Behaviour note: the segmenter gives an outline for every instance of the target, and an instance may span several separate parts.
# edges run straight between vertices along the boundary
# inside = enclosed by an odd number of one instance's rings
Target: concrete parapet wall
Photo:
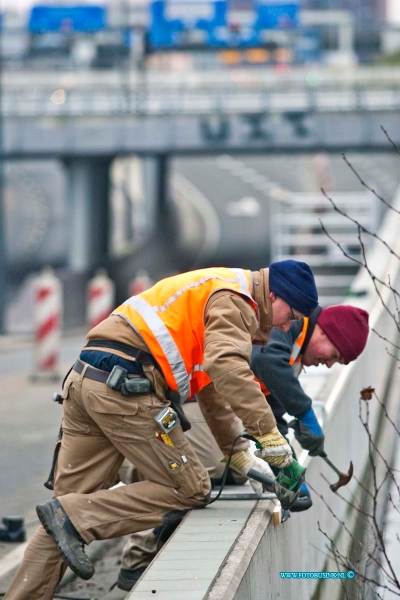
[[[314,507],[306,513],[292,515],[288,522],[275,528],[269,521],[238,586],[226,580],[226,587],[223,594],[215,594],[214,589],[220,588],[228,566],[223,567],[215,585],[206,598],[211,600],[263,600],[276,598],[312,600],[342,598],[343,585],[337,580],[315,580],[281,579],[280,571],[337,571],[337,566],[328,557],[327,540],[318,528],[325,532],[346,553],[348,543],[342,522],[361,539],[364,532],[359,522],[359,514],[329,490],[327,481],[334,482],[336,477],[319,458],[310,459],[304,451],[298,459],[307,467],[307,482],[322,496],[329,507],[313,492]],[[359,418],[359,401],[361,389],[371,385],[392,416],[397,414],[397,394],[390,394],[390,386],[393,375],[397,369],[395,360],[388,351],[388,342],[372,331],[365,351],[356,362],[347,367],[337,366],[331,370],[319,399],[324,401],[327,409],[326,448],[328,454],[342,470],[346,470],[352,459],[356,477],[367,485],[371,474],[368,456],[368,438]],[[350,301],[370,311],[370,328],[394,343],[398,341],[398,333],[392,318],[381,301],[394,313],[395,307],[394,294],[380,285],[381,300],[378,296],[370,277],[365,269],[360,271],[352,286],[354,290],[367,292],[364,297]],[[368,258],[368,264],[374,274],[385,282],[389,279],[395,289],[400,290],[400,264],[397,258],[386,249],[377,239]],[[394,429],[384,417],[378,403],[369,402],[371,432],[383,455],[390,461],[396,437]],[[392,211],[388,211],[380,232],[381,238],[398,254],[400,246],[399,232],[400,218]],[[361,488],[354,479],[342,492],[343,496],[352,501],[361,499]],[[377,461],[378,480],[384,475],[384,464]],[[393,204],[400,208],[400,193]],[[382,502],[381,512],[385,509]]]

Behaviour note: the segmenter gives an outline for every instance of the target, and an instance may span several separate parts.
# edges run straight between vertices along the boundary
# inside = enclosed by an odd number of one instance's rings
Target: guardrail
[[[337,565],[328,557],[326,541],[319,528],[341,545],[345,532],[341,522],[361,541],[367,532],[359,521],[359,514],[329,490],[327,483],[321,477],[321,471],[328,481],[332,479],[332,473],[321,459],[308,457],[305,451],[298,458],[307,468],[307,482],[324,497],[336,517],[335,519],[317,494],[313,495],[314,505],[311,510],[291,517],[284,525],[274,526],[273,513],[274,501],[264,500],[255,503],[252,510],[244,504],[237,518],[244,520],[247,512],[247,521],[222,559],[211,561],[216,548],[223,547],[219,543],[220,530],[217,525],[227,520],[226,504],[215,503],[213,511],[203,510],[200,522],[187,519],[152,564],[129,596],[129,600],[145,600],[153,597],[154,589],[161,598],[193,600],[271,600],[277,598],[307,600],[311,598],[337,600],[342,597],[343,591],[340,581],[309,579],[282,579],[279,572],[308,571],[338,571]],[[359,399],[361,389],[372,384],[391,415],[397,414],[398,393],[390,389],[393,373],[397,372],[395,360],[386,350],[387,342],[372,332],[366,349],[358,360],[347,367],[336,365],[325,379],[315,399],[324,402],[327,414],[326,439],[326,451],[344,471],[352,459],[357,479],[364,485],[369,486],[371,476],[368,455],[368,438],[359,419]],[[399,336],[390,316],[378,297],[368,273],[360,271],[351,287],[355,293],[365,292],[365,296],[350,301],[370,311],[370,326],[396,343]],[[400,288],[400,262],[375,239],[367,260],[372,272],[387,281],[388,275],[394,288]],[[381,452],[390,460],[396,434],[375,401],[370,401],[370,427],[373,438],[378,439]],[[396,253],[400,252],[400,240],[398,236],[400,217],[389,210],[379,234]],[[196,534],[204,530],[210,532],[205,543],[210,552],[210,559],[205,572],[203,563],[196,555]],[[341,492],[354,503],[361,499],[362,488],[354,478]],[[183,558],[186,565],[191,564],[190,573],[184,571],[176,556],[179,551],[179,540],[185,541],[186,532],[193,541],[192,547],[185,547]],[[390,291],[382,287],[382,297],[391,309],[395,311],[395,301]],[[377,462],[377,478],[386,473],[386,466]],[[400,190],[393,205],[400,211]],[[379,519],[383,514],[385,508],[383,501],[378,508]],[[173,567],[166,581],[163,577],[170,563]]]
[[[367,88],[379,90],[400,85],[400,67],[370,67],[358,66],[338,69],[324,65],[300,66],[281,65],[277,67],[241,67],[197,70],[191,69],[174,70],[153,68],[144,70],[130,69],[96,70],[78,69],[71,71],[60,71],[47,69],[23,70],[5,70],[2,75],[4,88],[12,86],[23,88],[42,85],[49,86],[86,89],[96,87],[107,89],[113,89],[123,84],[131,88],[141,84],[144,78],[148,86],[163,88],[213,88],[218,89],[222,86],[246,86],[252,89],[262,87],[281,90],[305,88],[318,88],[345,89]]]
[[[101,75],[90,71],[85,78],[82,73],[58,75],[51,72],[34,74],[6,73],[3,86],[2,113],[7,117],[68,116],[150,115],[180,114],[191,115],[218,113],[300,112],[394,111],[400,109],[400,71],[396,69],[388,70],[366,70],[361,69],[341,73],[312,70],[293,70],[282,76],[273,71],[233,71],[174,73],[164,74],[148,72],[138,73],[115,72]]]
[[[190,89],[155,91],[147,91],[145,86],[141,89],[125,89],[121,87],[112,91],[98,89],[79,91],[81,90],[48,89],[16,91],[6,90],[3,95],[2,110],[4,117],[49,117],[114,116],[135,115],[139,116],[186,115],[220,114],[283,113],[348,112],[395,111],[400,109],[400,86],[385,90],[308,90],[290,91],[285,93],[263,89],[251,90],[236,88],[221,88],[215,91],[204,89],[194,90]]]

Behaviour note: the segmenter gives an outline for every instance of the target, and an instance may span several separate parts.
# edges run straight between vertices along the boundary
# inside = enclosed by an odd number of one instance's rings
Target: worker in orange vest
[[[294,428],[296,440],[312,456],[317,456],[324,448],[324,433],[318,421],[312,406],[312,400],[303,389],[298,379],[303,367],[325,365],[329,368],[336,363],[348,364],[359,356],[365,348],[369,332],[367,311],[350,305],[340,305],[324,308],[318,306],[311,315],[293,323],[288,332],[273,328],[268,344],[264,346],[254,345],[250,365],[276,419],[278,429],[284,437],[289,431],[285,413],[296,418],[288,424]],[[224,468],[233,440],[244,427],[232,411],[226,401],[209,385],[198,394],[198,403],[193,397],[185,406],[185,411],[190,414],[193,427],[186,435],[215,483],[219,485],[218,476]],[[159,548],[175,527],[138,532],[130,537],[123,550],[117,584],[119,588],[129,591],[141,576],[156,554]],[[230,485],[244,483],[249,470],[262,471],[263,464],[256,463],[247,441],[241,439],[239,448],[237,444],[230,463],[227,481]],[[311,493],[304,482],[297,500],[290,512],[301,512],[312,507]],[[255,491],[263,491],[257,489],[257,483],[249,479]],[[278,469],[272,465],[273,472],[278,475]]]
[[[280,468],[292,466],[292,452],[286,440],[278,431],[275,419],[249,366],[253,340],[267,343],[272,326],[288,330],[293,321],[311,314],[318,302],[314,278],[307,264],[291,260],[274,263],[269,268],[254,272],[223,267],[203,269],[167,278],[116,308],[112,314],[89,332],[87,343],[63,385],[63,431],[54,484],[54,498],[36,507],[42,525],[28,544],[23,561],[6,594],[6,600],[50,600],[67,566],[83,579],[92,578],[94,567],[84,551],[84,545],[94,540],[116,537],[168,523],[176,514],[206,503],[210,489],[209,475],[193,451],[174,412],[169,409],[171,402],[178,412],[185,399],[211,384],[226,400],[261,447],[257,452],[259,457]],[[141,482],[110,490],[125,456],[148,478]]]

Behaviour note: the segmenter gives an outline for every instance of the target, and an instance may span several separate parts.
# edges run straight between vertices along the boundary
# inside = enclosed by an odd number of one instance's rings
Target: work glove
[[[292,463],[293,457],[291,448],[287,441],[280,433],[276,425],[271,431],[261,436],[254,436],[254,438],[260,446],[261,443],[262,449],[255,450],[255,455],[260,458],[261,458],[271,465],[280,468],[287,467]]]
[[[268,476],[270,478],[275,476],[270,469],[260,461],[256,461],[252,452],[248,449],[237,452],[231,456],[230,468],[235,471],[244,476],[247,477],[248,471],[252,468],[257,471]],[[259,495],[263,494],[263,485],[259,482],[252,479],[248,478],[251,485],[255,493]],[[220,461],[226,463],[228,459],[228,456],[224,456]]]
[[[311,408],[302,418],[295,419],[288,424],[289,427],[293,428],[295,437],[303,448],[309,451],[310,456],[317,456],[324,452],[324,434],[322,429],[317,420],[314,410]]]

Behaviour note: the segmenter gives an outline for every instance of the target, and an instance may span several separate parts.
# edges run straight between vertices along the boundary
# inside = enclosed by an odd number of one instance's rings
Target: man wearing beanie
[[[277,421],[277,426],[282,435],[286,436],[288,432],[288,423],[283,417],[286,412],[296,418],[289,425],[294,428],[295,437],[303,448],[309,451],[310,456],[317,456],[324,448],[324,435],[313,410],[311,398],[304,392],[298,380],[302,367],[325,365],[329,368],[337,362],[346,365],[355,360],[363,351],[367,342],[369,331],[368,323],[369,315],[365,310],[348,305],[339,305],[326,308],[317,307],[310,317],[295,322],[288,332],[274,330],[267,345],[263,348],[254,346],[251,363],[251,368],[261,383],[264,393]],[[303,489],[297,504],[291,511],[305,510],[312,504],[308,488],[303,483]]]
[[[292,260],[286,260],[270,264],[269,272],[269,287],[274,296],[282,299],[290,306],[306,316],[310,315],[315,307],[315,296],[316,292],[314,278],[309,266],[305,263]]]
[[[88,333],[88,340],[64,382],[63,391],[63,432],[55,471],[54,498],[36,507],[41,524],[27,546],[23,561],[6,594],[5,600],[50,600],[68,565],[82,579],[91,579],[95,569],[83,547],[96,539],[108,539],[164,525],[172,518],[170,514],[206,504],[210,489],[210,478],[183,433],[184,416],[179,420],[168,411],[170,404],[180,413],[184,400],[212,385],[259,443],[259,458],[280,468],[291,467],[293,460],[291,448],[276,427],[276,420],[250,368],[252,343],[255,338],[265,345],[273,326],[288,330],[293,320],[310,316],[319,301],[314,278],[307,264],[295,261],[284,261],[258,271],[218,267],[198,270],[163,279],[147,290],[128,299]],[[143,475],[146,480],[110,490],[125,456]]]

